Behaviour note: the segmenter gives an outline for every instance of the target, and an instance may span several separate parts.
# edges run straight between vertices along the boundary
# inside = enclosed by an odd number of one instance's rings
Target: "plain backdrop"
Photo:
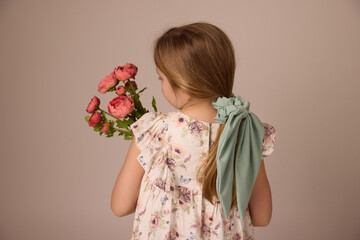
[[[162,95],[152,56],[153,41],[168,28],[198,21],[205,21],[216,25],[227,33],[235,48],[237,65],[234,92],[251,102],[250,109],[264,122],[272,124],[277,130],[275,151],[265,162],[273,199],[273,215],[269,226],[255,228],[255,235],[258,240],[299,239],[360,240],[360,190],[359,104],[360,100],[360,2],[355,0],[267,1],[160,0],[146,1],[48,1],[42,0],[20,1],[0,0],[0,75],[1,107],[0,218],[0,240],[130,239],[134,214],[118,219],[110,209],[111,194],[117,176],[122,166],[130,142],[119,137],[107,138],[93,131],[85,122],[85,109],[93,96],[99,96],[103,110],[108,101],[115,97],[114,93],[102,95],[97,92],[97,83],[118,66],[130,62],[140,67],[136,79],[139,86],[149,88],[140,96],[144,104],[150,111],[152,95],[156,97],[160,112],[175,111]]]

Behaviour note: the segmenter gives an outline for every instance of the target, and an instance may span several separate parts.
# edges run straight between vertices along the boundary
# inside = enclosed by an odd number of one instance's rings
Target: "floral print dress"
[[[207,156],[210,146],[214,143],[219,123],[210,123],[198,120],[177,110],[166,114],[162,113],[148,112],[130,126],[134,134],[136,145],[141,151],[137,159],[145,171],[141,184],[135,212],[132,236],[131,240],[152,239],[160,240],[175,239],[193,240],[204,239],[229,239],[246,240],[255,239],[254,230],[248,208],[243,222],[240,219],[237,204],[231,209],[230,216],[226,220],[220,203],[213,205],[203,196],[201,187],[196,180],[196,176],[201,160]],[[263,157],[269,156],[274,149],[275,135],[275,129],[271,124],[263,123],[265,130],[262,153]]]

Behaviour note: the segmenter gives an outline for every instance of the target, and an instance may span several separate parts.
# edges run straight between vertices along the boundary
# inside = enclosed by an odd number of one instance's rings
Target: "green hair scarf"
[[[251,103],[239,96],[232,94],[232,98],[219,97],[211,102],[218,112],[214,120],[220,124],[226,124],[220,137],[217,152],[217,173],[216,188],[219,199],[226,218],[229,216],[233,192],[233,178],[235,173],[237,203],[241,221],[244,221],[244,217],[251,195],[254,184],[260,167],[262,154],[262,146],[264,134],[264,127],[262,123],[256,115],[248,110]]]

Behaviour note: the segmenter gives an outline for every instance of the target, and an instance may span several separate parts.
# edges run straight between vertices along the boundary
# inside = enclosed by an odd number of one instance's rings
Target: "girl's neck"
[[[179,110],[183,113],[196,119],[202,121],[212,123],[217,123],[214,119],[217,113],[217,110],[213,107],[212,102],[211,100],[200,100],[202,101],[197,101],[192,103],[186,104],[181,108]]]

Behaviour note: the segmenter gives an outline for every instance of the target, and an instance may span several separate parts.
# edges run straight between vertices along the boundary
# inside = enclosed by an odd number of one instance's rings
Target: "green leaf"
[[[123,128],[127,125],[123,122],[125,121],[120,120],[117,120],[117,127],[122,128]]]
[[[109,88],[107,92],[111,92],[116,91],[117,86],[119,82],[120,81],[117,81],[116,85],[110,88],[110,90]]]
[[[130,80],[127,81],[128,85],[127,87],[125,83],[125,89],[127,93],[128,91],[131,95],[135,95],[136,94],[136,90],[134,86],[133,88],[133,83],[132,85]]]
[[[121,120],[116,120],[116,122],[117,126],[121,129],[126,129],[129,127],[127,126],[131,124],[134,122],[130,119],[123,119]]]
[[[125,135],[124,138],[126,140],[132,140],[133,137],[128,135]]]
[[[87,122],[88,122],[91,116],[85,116],[86,123]]]
[[[135,114],[137,119],[141,118],[142,114],[140,112],[136,112]]]
[[[94,128],[95,133],[96,132],[100,132],[102,127],[102,126],[100,123],[98,126],[97,124]]]
[[[143,91],[147,89],[146,87],[144,88],[137,93],[142,93]]]
[[[153,109],[154,107],[155,112],[157,112],[156,101],[153,95],[152,104]]]

